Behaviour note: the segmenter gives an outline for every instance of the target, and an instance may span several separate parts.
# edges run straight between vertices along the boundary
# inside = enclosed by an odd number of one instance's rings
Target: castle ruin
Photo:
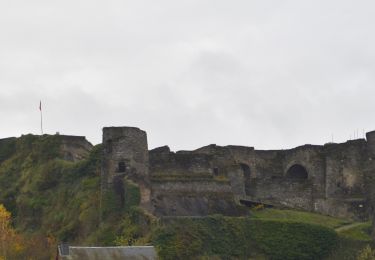
[[[321,145],[306,145],[286,150],[256,150],[252,147],[236,146],[223,146],[209,145],[193,151],[185,151],[171,152],[168,145],[148,151],[146,132],[134,127],[104,127],[103,135],[102,190],[108,190],[122,184],[124,177],[138,184],[141,192],[141,206],[156,216],[202,216],[212,214],[219,214],[235,216],[246,214],[243,206],[261,204],[278,207],[299,209],[333,216],[364,220],[369,218],[371,210],[370,196],[371,192],[370,181],[375,172],[375,131],[367,133],[366,139],[351,140],[340,144],[332,143]]]

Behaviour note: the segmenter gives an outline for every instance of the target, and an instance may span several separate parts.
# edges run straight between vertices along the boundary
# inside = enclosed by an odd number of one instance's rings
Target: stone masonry
[[[363,220],[368,219],[373,208],[372,201],[375,196],[370,181],[375,173],[375,131],[368,133],[366,139],[351,140],[341,144],[331,143],[323,145],[306,145],[287,150],[256,150],[252,147],[211,145],[192,151],[171,152],[167,145],[148,151],[146,132],[134,127],[105,127],[103,131],[103,150],[102,185],[103,189],[111,188],[114,182],[127,178],[139,185],[141,192],[141,205],[156,216],[201,216],[211,214],[240,215],[247,214],[244,205],[253,205],[259,203],[280,207],[293,208],[335,216]]]

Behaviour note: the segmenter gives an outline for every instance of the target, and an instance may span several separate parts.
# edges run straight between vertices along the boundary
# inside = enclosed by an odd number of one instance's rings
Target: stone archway
[[[308,179],[308,172],[305,167],[299,164],[294,164],[287,170],[286,177],[288,179],[298,181],[303,181]]]

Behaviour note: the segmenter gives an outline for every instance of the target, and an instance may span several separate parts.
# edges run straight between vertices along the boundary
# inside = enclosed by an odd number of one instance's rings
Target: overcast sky
[[[150,148],[168,144],[173,150],[197,148],[212,143],[220,145],[234,144],[252,146],[258,149],[284,149],[308,143],[321,144],[331,141],[332,133],[335,142],[343,142],[353,137],[356,130],[361,138],[364,131],[375,130],[375,0],[296,0],[292,1],[274,0],[178,0],[88,1],[73,0],[56,1],[0,0],[0,138],[30,133],[40,134],[39,99],[43,104],[45,133],[84,135],[94,144],[101,142],[101,127],[106,126],[136,126],[147,131]]]

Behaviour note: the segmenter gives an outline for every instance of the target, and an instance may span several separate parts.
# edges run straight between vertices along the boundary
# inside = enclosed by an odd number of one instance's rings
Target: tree
[[[6,258],[8,249],[9,237],[13,236],[13,231],[10,226],[11,215],[5,208],[1,203],[0,206],[0,258]]]
[[[24,248],[22,245],[21,237],[17,235],[14,229],[12,228],[11,223],[11,213],[7,211],[5,207],[1,204],[0,205],[0,259],[7,259],[17,255],[19,255],[23,252]]]
[[[366,247],[361,250],[357,258],[357,260],[375,260],[375,250],[373,250],[368,244]]]

